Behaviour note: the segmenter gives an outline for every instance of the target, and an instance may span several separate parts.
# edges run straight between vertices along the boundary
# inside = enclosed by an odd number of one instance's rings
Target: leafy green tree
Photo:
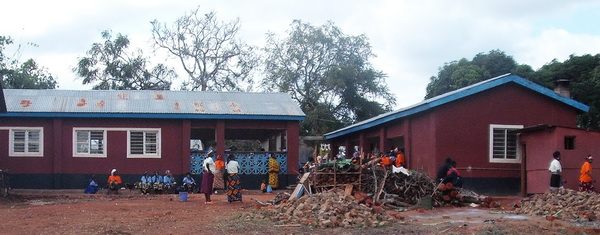
[[[215,12],[201,14],[198,8],[176,20],[170,28],[164,23],[160,23],[156,20],[151,22],[153,27],[152,31],[154,43],[157,48],[166,50],[180,62],[184,71],[189,75],[189,80],[184,83],[182,89],[191,90],[214,90],[218,91],[229,90],[252,90],[253,81],[250,75],[257,65],[258,61],[254,55],[253,48],[243,43],[237,39],[237,34],[240,28],[239,20],[226,23],[218,21]]]
[[[368,59],[374,57],[366,35],[352,36],[346,35],[330,21],[319,28],[299,20],[295,20],[291,25],[291,29],[285,39],[279,39],[273,34],[267,35],[266,58],[264,63],[266,76],[261,83],[262,87],[270,91],[287,92],[297,101],[307,116],[303,124],[303,135],[320,135],[338,127],[366,119],[390,110],[395,104],[395,98],[385,83],[385,73],[374,69]]]
[[[126,35],[117,34],[113,41],[111,31],[107,30],[102,32],[103,43],[96,43],[92,44],[92,48],[87,52],[87,57],[79,58],[77,65],[73,70],[83,80],[83,84],[94,84],[93,89],[100,90],[145,90],[150,89],[169,90],[171,85],[171,81],[177,77],[176,72],[161,63],[150,70],[146,68],[151,65],[147,58],[143,57],[140,49],[132,53],[127,50],[129,46],[130,42]]]
[[[535,81],[549,88],[553,88],[554,82],[559,79],[566,79],[570,80],[570,89],[572,98],[589,106],[590,108],[589,112],[578,115],[578,126],[587,129],[600,130],[600,91],[600,63],[600,54],[592,55],[587,54],[580,56],[571,55],[568,59],[563,62],[555,60],[543,66],[536,72]]]
[[[21,53],[21,47],[19,44],[19,48],[15,54],[17,58],[11,58],[5,55],[5,47],[13,43],[12,38],[5,36],[0,36],[0,80],[4,88],[21,89],[55,89],[57,83],[54,77],[44,68],[39,66],[33,59],[29,59],[25,62],[21,63],[18,58]]]
[[[458,61],[453,61],[444,65],[439,71],[437,76],[432,76],[427,87],[426,99],[476,83],[494,77],[502,75],[507,73],[511,73],[523,76],[531,76],[534,72],[529,65],[518,65],[512,57],[499,50],[493,50],[488,53],[479,53],[470,61],[464,58]]]

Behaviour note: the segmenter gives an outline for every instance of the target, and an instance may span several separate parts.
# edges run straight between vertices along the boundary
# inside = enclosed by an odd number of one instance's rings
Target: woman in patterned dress
[[[272,189],[277,189],[279,185],[278,183],[279,165],[278,161],[277,160],[273,154],[271,154],[269,159],[268,162],[268,182]]]
[[[226,167],[228,175],[227,186],[227,198],[229,202],[238,201],[242,201],[242,196],[241,191],[239,171],[239,163],[235,160],[235,156],[231,153],[228,157],[228,162]]]

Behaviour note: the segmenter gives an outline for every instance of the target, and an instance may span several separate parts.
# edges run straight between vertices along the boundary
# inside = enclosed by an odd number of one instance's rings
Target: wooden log
[[[344,195],[349,196],[353,195],[352,194],[353,189],[353,185],[351,184],[345,186]]]

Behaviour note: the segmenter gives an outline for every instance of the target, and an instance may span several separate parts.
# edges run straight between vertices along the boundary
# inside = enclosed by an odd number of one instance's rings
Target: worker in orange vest
[[[381,162],[380,162],[382,166],[388,166],[392,165],[391,155],[392,157],[393,155],[394,154],[390,154],[386,155],[381,158]]]
[[[393,164],[397,167],[398,167],[402,166],[405,167],[405,158],[404,154],[400,151],[398,147],[397,147],[393,150],[396,155],[395,164]]]
[[[593,185],[593,181],[591,175],[591,173],[592,169],[591,164],[593,161],[593,157],[590,155],[586,157],[586,161],[582,166],[579,179],[580,181],[579,187],[579,191],[584,192],[595,192],[595,189]]]

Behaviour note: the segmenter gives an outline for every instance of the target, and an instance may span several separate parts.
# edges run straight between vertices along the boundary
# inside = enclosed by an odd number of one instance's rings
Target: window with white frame
[[[490,148],[489,155],[490,162],[495,163],[520,163],[520,159],[518,149],[518,136],[515,130],[521,129],[524,127],[521,125],[503,125],[492,124],[490,127]]]
[[[151,129],[149,130],[132,130],[128,131],[128,158],[160,158],[160,131],[157,129]]]
[[[96,129],[74,129],[74,138],[73,136],[74,144],[74,157],[106,157],[106,130]]]
[[[10,129],[10,151],[9,156],[14,157],[43,157],[43,128],[31,128],[18,128]]]

